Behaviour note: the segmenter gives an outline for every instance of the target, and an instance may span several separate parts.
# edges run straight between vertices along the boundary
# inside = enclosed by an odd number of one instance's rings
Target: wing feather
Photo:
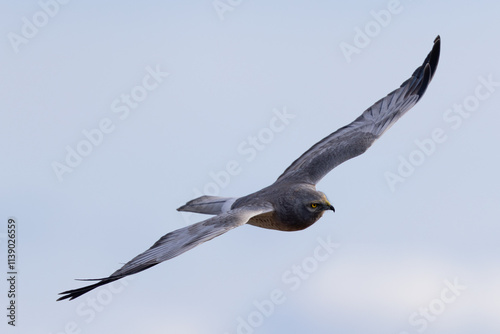
[[[375,103],[353,122],[339,129],[314,145],[288,167],[276,182],[299,182],[315,184],[324,177],[327,173],[340,164],[365,152],[373,143],[377,139],[406,112],[414,106],[424,94],[437,68],[440,51],[440,36],[435,39],[433,47],[421,66],[416,69],[410,78],[403,83],[400,87]]]
[[[109,276],[109,277],[97,279],[84,279],[84,281],[98,281],[97,283],[77,289],[69,290],[59,294],[63,296],[57,300],[67,299],[71,300],[80,296],[102,285],[110,283],[123,277],[137,273],[181,254],[232,229],[244,224],[252,217],[266,212],[270,212],[274,209],[271,204],[264,204],[259,206],[238,208],[219,215],[198,223],[176,230],[167,234],[162,237],[147,250],[135,257]]]

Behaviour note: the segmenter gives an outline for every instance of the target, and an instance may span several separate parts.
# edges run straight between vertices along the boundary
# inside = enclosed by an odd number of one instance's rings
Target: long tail
[[[188,202],[176,210],[181,211],[185,211],[206,214],[211,214],[216,215],[225,212],[229,211],[236,198],[232,198],[213,196],[202,196]]]

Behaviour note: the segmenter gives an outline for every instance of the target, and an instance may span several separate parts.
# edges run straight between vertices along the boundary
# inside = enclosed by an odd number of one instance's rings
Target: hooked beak
[[[335,208],[333,206],[329,201],[326,201],[326,209],[329,210],[333,210],[331,211],[335,212]]]

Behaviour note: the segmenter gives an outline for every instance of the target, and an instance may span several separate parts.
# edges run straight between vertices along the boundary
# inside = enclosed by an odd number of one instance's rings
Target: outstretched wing
[[[437,36],[432,49],[421,66],[416,69],[410,78],[403,83],[400,87],[378,101],[353,122],[346,126],[339,129],[314,145],[288,167],[276,182],[285,181],[315,184],[334,168],[345,161],[363,153],[394,123],[407,111],[415,105],[425,92],[437,68],[440,51],[440,37]]]
[[[162,237],[151,247],[131,260],[122,267],[106,278],[98,279],[84,279],[84,281],[100,281],[96,283],[79,289],[69,290],[59,294],[63,296],[57,300],[62,300],[67,299],[71,300],[80,296],[102,285],[110,283],[123,277],[137,273],[181,254],[234,228],[247,223],[249,219],[260,214],[273,211],[272,205],[267,203],[258,207],[244,207],[235,209],[203,221],[174,231],[167,234]]]

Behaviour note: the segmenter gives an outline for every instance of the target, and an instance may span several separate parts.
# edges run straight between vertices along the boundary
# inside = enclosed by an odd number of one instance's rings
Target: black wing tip
[[[59,293],[59,295],[63,295],[61,297],[57,299],[57,301],[66,300],[64,299],[72,300],[98,287],[112,282],[116,280],[121,278],[121,276],[119,277],[112,277],[100,279],[78,279],[76,280],[85,281],[94,281],[98,280],[99,282],[83,287],[75,289],[69,290]]]
[[[432,79],[433,76],[437,68],[439,62],[440,54],[441,43],[441,39],[440,35],[439,35],[435,38],[433,47],[429,55],[429,58],[428,63],[430,66],[431,74],[430,78]]]
[[[125,277],[142,271],[152,267],[158,264],[160,262],[155,262],[151,263],[146,263],[132,271],[130,271],[124,274],[117,274],[115,273],[110,276],[105,278],[87,279],[76,279],[79,281],[99,281],[95,283],[84,287],[65,291],[58,294],[61,295],[65,295],[56,300],[58,301],[66,299],[72,300],[98,287],[115,281]]]
[[[440,54],[440,45],[441,39],[439,35],[434,39],[434,44],[432,49],[427,56],[421,66],[416,69],[412,75],[412,77],[404,82],[401,86],[410,85],[405,96],[417,95],[419,100],[422,97],[426,90],[436,71],[439,62]]]
[[[424,94],[426,90],[436,71],[439,61],[440,55],[440,51],[441,39],[439,34],[434,40],[434,44],[432,49],[426,58],[422,66],[423,68],[423,77],[421,81],[422,82],[419,90],[418,91],[419,98]]]
[[[59,295],[63,295],[57,299],[57,301],[61,301],[66,299],[71,300],[72,300],[90,291],[96,287],[94,287],[88,286],[90,287],[86,287],[77,289],[69,290],[59,293]]]
[[[78,294],[73,290],[69,290],[61,293],[58,294],[60,295],[64,295],[62,296],[55,301],[61,301],[67,299],[70,301],[80,296],[85,293],[85,292]]]

